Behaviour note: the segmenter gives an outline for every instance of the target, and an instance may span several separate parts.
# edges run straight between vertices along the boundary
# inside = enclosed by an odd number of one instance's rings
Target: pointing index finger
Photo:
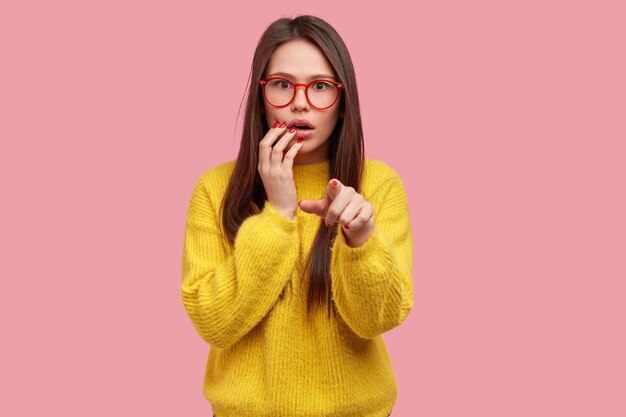
[[[334,178],[330,180],[330,181],[327,188],[327,192],[332,199],[333,199],[338,195],[341,190],[343,186],[339,180]]]

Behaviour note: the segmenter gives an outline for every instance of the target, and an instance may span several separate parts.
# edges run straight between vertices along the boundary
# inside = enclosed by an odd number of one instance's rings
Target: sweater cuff
[[[284,215],[274,206],[268,201],[265,201],[264,207],[260,214],[262,216],[274,224],[278,225],[283,230],[288,233],[295,231],[297,228],[297,219],[295,215],[291,220]]]

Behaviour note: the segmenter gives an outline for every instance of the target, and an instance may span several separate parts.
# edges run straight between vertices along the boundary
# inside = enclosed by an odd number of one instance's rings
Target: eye
[[[291,83],[285,80],[276,80],[272,81],[272,87],[273,87],[281,89],[290,89],[291,87]]]
[[[319,91],[323,91],[329,88],[330,86],[330,84],[325,82],[321,82],[321,81],[319,82],[315,82],[312,86],[314,90]]]

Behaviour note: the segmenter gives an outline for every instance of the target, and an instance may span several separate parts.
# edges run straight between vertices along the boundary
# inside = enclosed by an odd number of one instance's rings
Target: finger
[[[348,189],[344,189],[344,192],[340,194],[334,199],[330,203],[325,218],[326,223],[332,225],[336,223],[338,219],[342,214],[345,209],[350,202],[352,197]],[[327,192],[327,198],[331,198]]]
[[[270,164],[270,157],[272,150],[272,145],[280,135],[286,128],[286,126],[282,128],[278,126],[276,128],[272,127],[268,132],[264,138],[259,142],[259,168],[265,167],[269,168]]]
[[[331,179],[327,185],[327,189],[326,191],[329,196],[333,200],[338,196],[345,187],[338,179],[334,178],[332,179]]]
[[[332,202],[332,200],[328,194],[327,192],[324,196],[323,200],[322,198],[324,210],[320,215],[322,218],[325,218],[328,212],[328,210]],[[327,225],[329,224],[327,223],[326,223]]]
[[[359,229],[363,227],[368,223],[373,220],[373,209],[372,205],[368,202],[365,203],[357,213],[356,217],[346,225],[349,230],[355,229]]]
[[[325,200],[324,199],[320,200],[304,200],[300,201],[299,206],[301,210],[307,213],[314,214],[323,217],[326,207]]]
[[[299,138],[297,142],[292,145],[288,152],[285,155],[283,161],[283,168],[286,169],[292,170],[294,160],[295,156],[300,149],[301,149],[303,145],[303,140]]]
[[[276,150],[277,149],[283,152],[291,141],[293,139],[294,139],[297,134],[297,129],[293,128],[292,128],[283,133],[279,140],[275,143],[273,148]]]
[[[365,202],[364,198],[360,194],[356,194],[350,201],[339,217],[337,221],[339,224],[348,225],[351,221],[355,219],[360,210],[363,206]]]
[[[271,170],[276,171],[281,170],[284,156],[284,150],[287,144],[293,139],[297,132],[297,130],[292,128],[290,131],[285,132],[278,142],[274,146],[271,152],[270,158]]]

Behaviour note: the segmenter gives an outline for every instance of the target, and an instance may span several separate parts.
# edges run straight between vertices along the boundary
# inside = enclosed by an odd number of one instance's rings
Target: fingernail
[[[284,122],[278,127],[282,128],[286,127],[286,123]]]
[[[336,180],[332,180],[332,184],[335,186],[337,186],[337,181]]]
[[[296,131],[296,128],[292,127],[289,131],[289,133],[292,133]]]
[[[273,126],[273,128],[275,128],[279,126],[279,122],[276,122]]]
[[[302,143],[303,141],[303,139],[299,138],[301,139],[298,139],[297,143]]]

